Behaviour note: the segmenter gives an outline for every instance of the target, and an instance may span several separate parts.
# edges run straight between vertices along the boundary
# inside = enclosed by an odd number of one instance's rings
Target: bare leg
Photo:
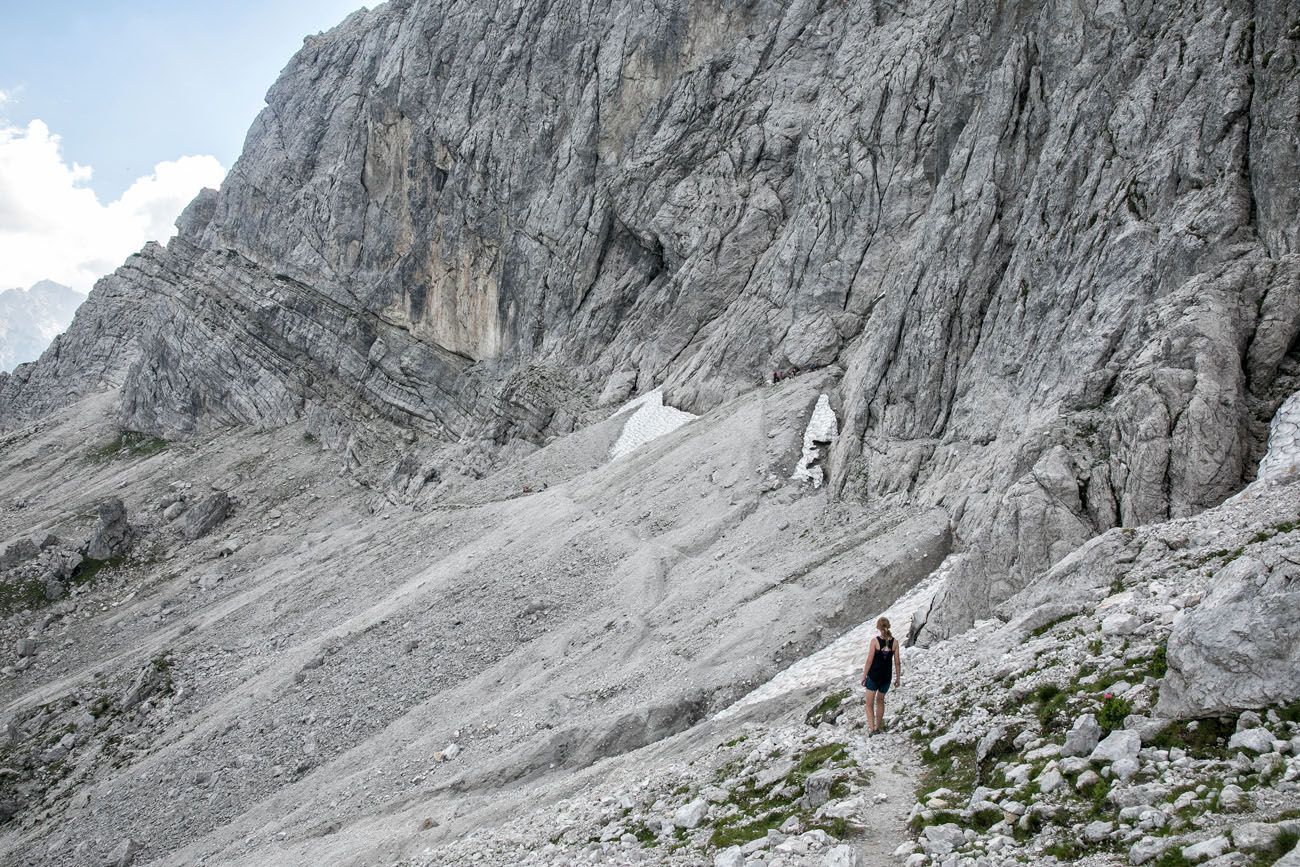
[[[875,727],[878,732],[883,728],[883,716],[885,709],[885,695],[882,691],[874,693],[875,699]]]
[[[877,724],[877,717],[875,712],[877,691],[868,691],[866,695],[866,714],[868,731],[875,731]]]

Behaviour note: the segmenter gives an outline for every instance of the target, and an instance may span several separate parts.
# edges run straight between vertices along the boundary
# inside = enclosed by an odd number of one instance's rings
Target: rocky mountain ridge
[[[484,16],[474,3],[388,2],[308,41],[275,86],[225,189],[196,199],[169,249],[150,247],[102,285],[95,301],[68,335],[79,364],[55,357],[9,381],[0,418],[28,418],[103,382],[123,381],[123,426],[166,438],[229,425],[277,426],[302,417],[330,445],[346,453],[412,426],[432,437],[413,459],[445,476],[568,431],[584,413],[662,384],[674,405],[696,412],[757,385],[774,369],[842,366],[835,397],[845,416],[830,473],[837,493],[928,502],[948,510],[969,551],[929,629],[937,637],[966,624],[1097,531],[1189,514],[1223,500],[1250,476],[1276,405],[1295,388],[1296,254],[1294,129],[1295,49],[1287,3],[1071,8],[920,1],[903,5],[750,4],[719,16],[709,4],[600,5],[566,16],[527,2],[513,15]]]

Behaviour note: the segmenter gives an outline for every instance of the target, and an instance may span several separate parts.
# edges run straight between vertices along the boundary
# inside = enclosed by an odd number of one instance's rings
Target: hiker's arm
[[[901,663],[901,645],[895,642],[894,662],[895,672],[895,685],[901,684],[901,672],[902,668]]]
[[[863,680],[865,680],[869,672],[876,650],[876,644],[874,638],[869,646],[869,651],[863,670]]]

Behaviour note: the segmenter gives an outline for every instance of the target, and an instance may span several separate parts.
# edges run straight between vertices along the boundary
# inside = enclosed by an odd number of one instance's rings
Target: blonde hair
[[[892,635],[888,618],[881,616],[876,623],[877,628],[882,634],[885,639],[892,639]]]

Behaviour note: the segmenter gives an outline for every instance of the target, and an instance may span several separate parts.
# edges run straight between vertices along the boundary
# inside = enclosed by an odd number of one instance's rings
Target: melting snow
[[[835,440],[838,434],[838,426],[836,417],[830,406],[827,395],[821,394],[811,416],[805,431],[801,458],[791,477],[794,481],[803,480],[811,481],[815,487],[820,487],[824,480],[824,472],[821,466],[814,463],[820,458],[820,445],[827,445]]]
[[[611,449],[610,458],[615,459],[631,452],[657,438],[670,433],[698,416],[663,404],[662,389],[656,389],[629,402],[619,409],[619,413],[635,410],[626,422],[618,439]]]
[[[1300,469],[1300,392],[1289,397],[1278,410],[1271,424],[1267,453],[1259,465],[1258,479],[1263,480],[1281,479],[1294,474]]]
[[[747,707],[787,693],[839,681],[856,683],[860,681],[870,639],[876,635],[875,616],[846,633],[824,648],[798,661],[717,714],[715,718],[724,719]],[[914,617],[920,612],[927,610],[946,577],[947,569],[942,565],[896,601],[882,614],[890,620],[892,633],[901,643],[909,635]],[[908,658],[924,652],[922,648],[910,647],[904,657],[904,672],[906,677]]]

